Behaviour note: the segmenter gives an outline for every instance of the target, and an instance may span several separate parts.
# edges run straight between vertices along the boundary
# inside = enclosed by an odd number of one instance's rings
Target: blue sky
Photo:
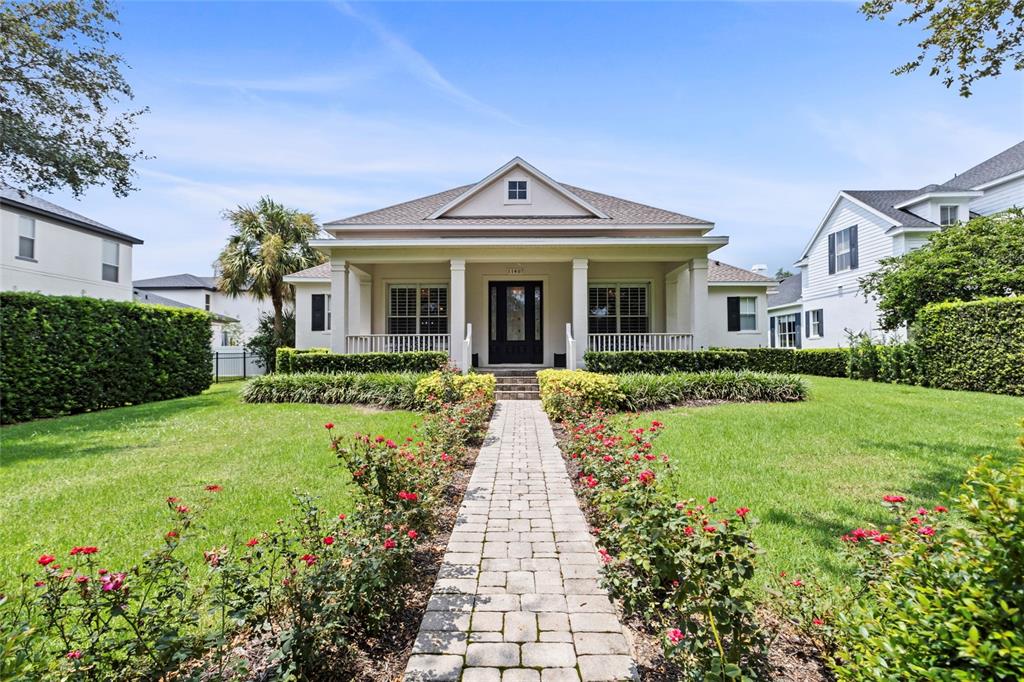
[[[138,192],[123,200],[95,187],[80,202],[58,194],[57,202],[146,240],[135,256],[135,278],[180,272],[207,273],[229,230],[219,212],[265,194],[329,220],[475,181],[518,154],[559,180],[711,220],[732,243],[716,255],[736,265],[790,266],[839,188],[911,188],[946,179],[1024,138],[1024,77],[1015,73],[979,85],[967,101],[923,73],[897,77],[889,71],[913,55],[917,30],[862,18],[855,3],[394,3],[135,3],[121,5],[121,47],[139,103],[152,111],[140,119],[139,145],[155,158],[139,163]]]

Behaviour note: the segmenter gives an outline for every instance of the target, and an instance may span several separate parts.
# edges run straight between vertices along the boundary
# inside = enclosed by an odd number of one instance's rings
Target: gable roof
[[[802,278],[799,273],[783,279],[779,283],[777,293],[768,295],[768,306],[769,308],[798,303],[802,295]]]
[[[465,224],[516,225],[531,222],[548,225],[678,225],[711,226],[709,221],[555,181],[542,175],[552,186],[597,216],[490,216],[468,217],[445,216],[434,218],[430,216],[441,213],[466,199],[471,191],[480,189],[487,182],[465,185],[372,211],[324,223],[325,228],[350,225],[371,226],[413,226],[422,227]]]
[[[991,182],[1010,175],[1024,171],[1024,140],[992,157],[957,175],[939,186],[939,189],[956,190],[968,190]]]
[[[133,287],[141,289],[203,289],[216,290],[216,277],[203,277],[185,273],[175,275],[138,280],[133,281]]]
[[[133,289],[133,298],[135,302],[144,304],[159,305],[170,307],[199,310],[199,308],[146,291],[136,289]],[[216,321],[227,323],[240,322],[236,319],[222,314],[205,311]]]
[[[908,210],[895,208],[895,206],[921,195],[923,190],[843,190],[844,193],[856,199],[871,208],[883,214],[897,225],[908,227],[937,228],[938,224],[920,217]]]
[[[708,269],[707,280],[709,283],[716,282],[749,282],[754,284],[767,283],[776,283],[774,279],[754,272],[749,270],[730,265],[717,260],[708,260]]]
[[[104,236],[115,238],[133,244],[143,244],[142,240],[117,230],[46,200],[27,193],[0,182],[0,204],[8,204],[35,214],[77,227],[83,230]]]
[[[287,275],[284,281],[301,280],[305,280],[316,281],[320,280],[329,281],[331,272],[331,264],[327,262]]]

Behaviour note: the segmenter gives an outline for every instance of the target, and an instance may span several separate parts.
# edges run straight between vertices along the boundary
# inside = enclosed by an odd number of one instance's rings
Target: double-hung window
[[[311,331],[331,331],[331,294],[313,294],[311,297],[312,301],[311,324]]]
[[[206,312],[211,310],[211,302],[212,296],[208,292],[205,296],[204,303]]]
[[[609,284],[593,285],[588,288],[588,327],[590,333],[647,333],[649,329],[649,285],[645,283],[639,284]]]
[[[851,269],[851,236],[849,228],[836,232],[835,243],[836,271],[841,271]]]
[[[727,330],[731,332],[744,331],[757,331],[757,299],[753,296],[729,296],[727,300]]]
[[[948,226],[956,224],[959,222],[959,205],[940,205],[940,225],[944,226]]]
[[[22,259],[35,260],[35,246],[36,226],[35,219],[27,216],[19,216],[18,224],[19,228],[18,253],[18,257]]]
[[[778,347],[785,348],[799,348],[799,313],[776,316],[775,321],[776,335],[778,342]]]
[[[812,338],[819,338],[823,337],[823,309],[815,309],[807,312],[807,316],[808,336]]]
[[[389,287],[387,334],[447,334],[449,330],[448,307],[448,287],[444,284],[394,284]]]
[[[103,240],[102,249],[102,278],[104,281],[119,282],[119,245],[116,241],[108,240]]]

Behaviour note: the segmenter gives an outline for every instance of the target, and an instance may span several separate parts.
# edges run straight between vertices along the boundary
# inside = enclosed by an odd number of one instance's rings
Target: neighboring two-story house
[[[132,249],[143,241],[43,199],[0,184],[0,289],[7,291],[24,291],[55,295],[83,296],[124,301],[132,301]]]
[[[981,215],[988,215],[1024,205],[1024,141],[945,182],[913,190],[844,190],[839,193],[814,232],[798,261],[799,273],[781,282],[776,293],[769,297],[771,341],[774,347],[837,347],[846,343],[848,332],[865,332],[880,337],[876,304],[865,300],[858,283],[863,276],[877,269],[882,258],[902,255],[923,245],[931,235],[950,225]]]

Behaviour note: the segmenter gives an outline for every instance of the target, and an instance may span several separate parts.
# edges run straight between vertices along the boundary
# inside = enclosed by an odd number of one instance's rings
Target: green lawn
[[[217,385],[200,396],[3,427],[0,436],[0,585],[32,566],[43,551],[63,557],[72,545],[98,545],[105,564],[115,568],[140,557],[143,551],[156,545],[169,525],[165,497],[176,496],[191,504],[213,498],[203,521],[211,538],[203,538],[203,548],[228,542],[234,536],[245,539],[289,513],[294,490],[321,495],[326,509],[344,511],[351,505],[347,474],[335,467],[323,424],[332,420],[338,433],[367,432],[408,436],[416,417],[410,412],[385,412],[350,406],[288,405],[250,405],[239,402],[240,381]],[[223,491],[214,495],[202,491],[207,484],[223,485]]]
[[[670,453],[676,468],[672,484],[681,498],[717,496],[724,511],[748,505],[760,521],[755,538],[766,551],[760,578],[782,569],[794,574],[814,569],[833,579],[841,579],[850,568],[841,564],[838,535],[866,522],[887,520],[879,500],[884,493],[903,493],[913,501],[932,506],[941,500],[940,493],[956,486],[976,455],[991,454],[1008,463],[1020,452],[1015,443],[1024,409],[1024,399],[977,393],[956,392],[819,377],[806,377],[811,389],[807,402],[786,404],[734,404],[664,411],[643,416],[662,420],[667,427],[656,443],[656,451]]]

